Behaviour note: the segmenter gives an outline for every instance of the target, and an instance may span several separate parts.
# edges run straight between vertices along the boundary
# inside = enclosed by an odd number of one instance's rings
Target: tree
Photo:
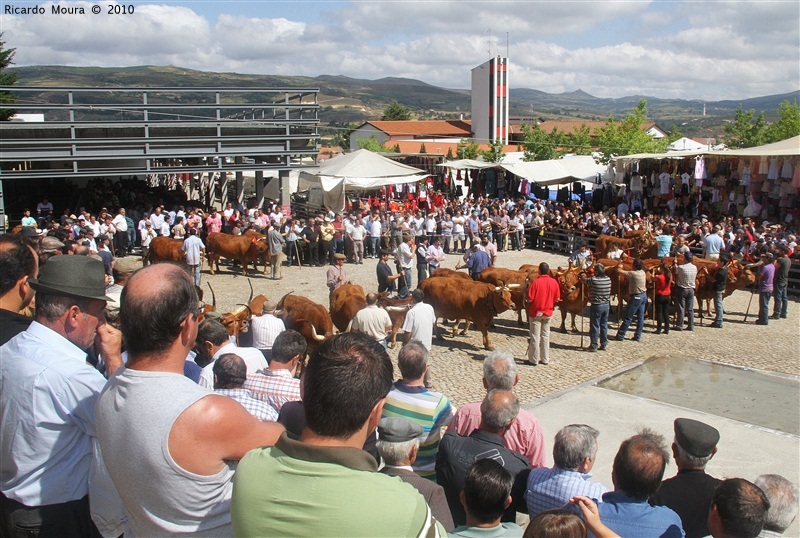
[[[765,138],[764,143],[772,143],[791,138],[800,135],[800,106],[785,99],[778,107],[779,121],[770,125],[766,129]]]
[[[419,153],[424,154],[428,153],[427,152],[426,148],[424,143],[422,143],[419,150]]]
[[[476,159],[479,154],[479,146],[475,143],[468,139],[462,138],[459,142],[457,146],[458,159]]]
[[[522,129],[524,140],[523,144],[524,152],[524,161],[531,161],[549,160],[557,157],[558,139],[560,135],[556,128],[554,131],[555,135],[546,133],[538,124],[531,125],[523,124]]]
[[[396,120],[411,120],[411,114],[410,109],[402,105],[395,100],[393,100],[384,110],[381,120],[385,121]]]
[[[382,153],[392,152],[392,150],[387,147],[382,143],[378,141],[375,135],[373,135],[367,139],[361,138],[357,139],[358,146],[362,149],[366,149],[373,152]]]
[[[15,84],[17,77],[16,73],[9,73],[7,70],[8,66],[12,64],[16,49],[12,48],[4,49],[5,43],[2,32],[0,32],[0,86],[11,86]],[[11,92],[3,91],[0,94],[0,104],[11,104],[15,102],[15,97]],[[4,109],[0,108],[0,121],[7,121],[17,112],[12,109]]]
[[[754,110],[743,111],[742,106],[738,105],[733,122],[725,126],[724,130],[726,134],[725,139],[725,143],[731,148],[744,148],[758,146],[764,143],[766,135],[764,113],[762,112],[756,118]]]
[[[496,163],[500,163],[505,154],[503,150],[504,147],[502,142],[497,142],[490,143],[490,150],[484,150],[479,153],[483,156],[485,161]]]
[[[446,160],[451,161],[453,160],[453,157],[452,148],[448,148],[448,150],[446,156]]]
[[[566,153],[571,153],[579,155],[590,155],[592,152],[592,144],[590,128],[585,123],[578,127],[574,127],[573,132],[569,133],[564,136],[563,149]]]
[[[679,128],[677,124],[675,124],[669,129],[667,138],[670,144],[678,140],[683,137],[683,135]]]
[[[647,118],[647,102],[643,98],[634,109],[620,122],[615,122],[614,117],[610,116],[605,125],[598,129],[597,143],[602,162],[606,163],[614,157],[636,153],[658,153],[665,152],[668,144],[667,138],[658,140],[651,137],[644,129],[644,123]]]

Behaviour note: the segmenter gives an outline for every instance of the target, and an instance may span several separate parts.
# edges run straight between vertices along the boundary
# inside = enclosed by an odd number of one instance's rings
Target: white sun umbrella
[[[417,182],[422,180],[431,175],[424,171],[395,161],[365,149],[361,149],[352,153],[340,155],[319,164],[319,169],[313,172],[301,172],[301,178],[309,183],[320,183],[331,208],[344,210],[345,194],[347,189],[363,190],[377,188],[388,185]]]

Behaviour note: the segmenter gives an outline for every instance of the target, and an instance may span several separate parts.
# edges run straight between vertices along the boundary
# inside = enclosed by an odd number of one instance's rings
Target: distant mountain
[[[414,117],[421,119],[444,119],[469,118],[471,103],[469,90],[440,88],[418,80],[394,77],[366,80],[337,75],[323,75],[316,77],[205,72],[172,66],[142,66],[118,68],[51,66],[12,67],[18,78],[17,84],[27,86],[224,87],[319,87],[320,116],[323,133],[326,125],[342,127],[349,124],[378,119],[386,106],[394,99],[412,110]],[[571,119],[604,120],[611,115],[622,117],[632,110],[641,98],[647,99],[650,119],[667,129],[676,124],[686,136],[721,136],[724,122],[733,118],[736,107],[740,105],[746,110],[764,111],[770,121],[782,100],[800,101],[800,90],[786,94],[705,103],[705,117],[702,100],[664,99],[642,96],[628,96],[616,99],[595,97],[582,90],[553,94],[526,88],[515,88],[510,90],[510,113],[512,117],[539,117],[549,119]]]

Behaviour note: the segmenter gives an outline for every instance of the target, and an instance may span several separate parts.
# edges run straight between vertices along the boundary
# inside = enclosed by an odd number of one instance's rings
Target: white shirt
[[[95,402],[105,384],[105,378],[86,362],[86,354],[60,334],[34,321],[27,330],[19,334],[0,349],[0,466],[0,490],[8,497],[29,506],[40,506],[78,500],[87,495],[89,473],[92,462],[92,440],[95,436]]]
[[[125,216],[121,214],[117,214],[112,221],[112,222],[119,232],[126,232],[128,227],[127,226],[127,222]]]
[[[370,227],[371,228],[370,233],[372,237],[379,237],[381,236],[382,228],[380,219],[376,219],[371,222]]]
[[[380,342],[387,338],[387,328],[392,327],[392,321],[388,313],[383,309],[374,304],[367,306],[358,312],[356,314],[352,321],[352,330],[363,332],[371,336]]]
[[[267,368],[268,364],[261,351],[253,347],[241,347],[229,342],[222,347],[214,354],[210,363],[203,368],[198,384],[202,386],[213,390],[214,382],[213,366],[215,361],[223,354],[232,353],[238,355],[245,363],[248,375],[254,374],[259,370]]]
[[[401,267],[405,269],[413,268],[414,255],[408,243],[403,243],[398,247],[399,251],[399,259]]]
[[[264,315],[253,317],[251,321],[251,325],[250,329],[252,333],[253,343],[253,347],[259,349],[272,349],[275,340],[279,334],[285,330],[285,326],[283,320],[271,314],[264,314]]]
[[[150,221],[154,230],[160,230],[164,222],[164,218],[163,214],[152,213],[149,218]]]
[[[407,312],[402,329],[405,332],[410,332],[411,339],[420,340],[429,352],[432,346],[433,327],[436,318],[433,307],[425,303],[418,303]]]

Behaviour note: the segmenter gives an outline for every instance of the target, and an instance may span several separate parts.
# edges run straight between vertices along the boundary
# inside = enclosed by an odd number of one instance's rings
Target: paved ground
[[[697,326],[694,332],[672,332],[668,335],[655,335],[648,321],[642,341],[610,342],[609,350],[590,354],[581,350],[581,335],[551,332],[551,364],[534,366],[523,363],[528,343],[527,330],[516,325],[516,312],[506,312],[496,319],[497,328],[489,332],[494,348],[510,350],[520,362],[518,396],[523,403],[530,403],[540,398],[569,388],[657,354],[709,359],[744,367],[800,376],[800,302],[790,299],[789,320],[771,320],[769,326],[756,326],[754,322],[758,307],[758,296],[754,297],[747,323],[742,322],[750,297],[749,291],[739,290],[725,300],[725,326],[722,330]],[[468,335],[434,340],[432,371],[437,389],[448,395],[456,405],[481,399],[485,393],[481,382],[484,354],[479,331],[471,330]],[[289,290],[328,306],[328,293],[325,284],[325,268],[284,267],[283,280],[275,281],[251,270],[250,277],[256,294],[261,293],[276,301]],[[226,311],[247,300],[249,292],[246,278],[223,266],[221,272],[211,277],[205,269],[201,280],[207,292],[206,282],[211,282],[216,292],[219,311]],[[517,269],[521,264],[545,261],[553,267],[566,266],[566,257],[546,252],[527,250],[499,253],[498,266]],[[346,264],[348,277],[369,291],[378,288],[375,273],[376,260],[369,259],[362,265]],[[451,254],[444,266],[454,267],[459,257]],[[588,345],[588,316],[584,322],[585,334],[583,345]],[[612,335],[617,326],[612,308]],[[391,358],[396,359],[396,351],[390,351]],[[560,324],[560,313],[555,316]]]

